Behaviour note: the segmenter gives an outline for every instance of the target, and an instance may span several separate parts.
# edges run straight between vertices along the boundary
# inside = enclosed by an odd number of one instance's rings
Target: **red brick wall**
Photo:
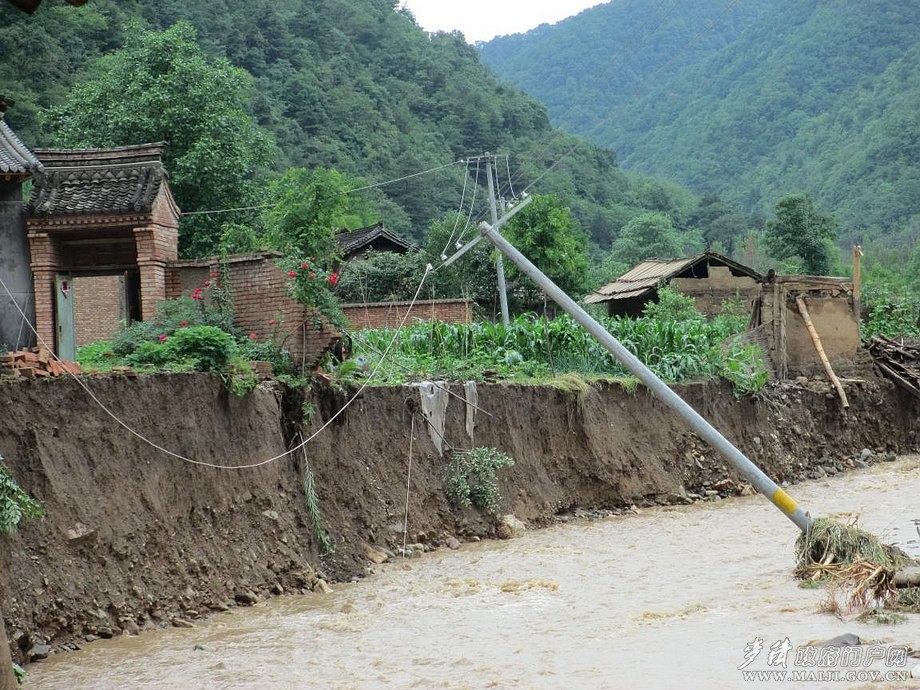
[[[394,328],[399,326],[405,317],[411,302],[353,304],[343,305],[343,312],[354,330],[368,328]],[[448,323],[460,323],[464,324],[472,322],[472,302],[464,299],[446,299],[444,300],[421,300],[416,302],[406,320],[406,326],[418,321],[440,321]]]
[[[77,277],[73,279],[75,342],[78,347],[99,340],[109,339],[119,330],[121,320],[125,317],[122,311],[122,285],[119,275],[95,276]]]
[[[288,296],[289,279],[285,272],[275,265],[276,254],[254,254],[230,257],[225,264],[228,270],[235,325],[246,333],[254,333],[258,341],[272,340],[290,352],[295,361],[309,367],[315,364],[320,356],[340,337],[340,333],[314,310],[306,310]],[[217,284],[217,279],[209,276],[220,268],[216,261],[179,262],[171,268],[168,283],[174,291],[170,296],[188,295],[207,280]],[[208,298],[208,289],[201,292]]]
[[[58,243],[49,233],[30,230],[28,234],[35,295],[35,304],[36,326],[39,341],[50,345],[55,343],[55,304],[54,297],[55,281],[59,259],[59,250]]]

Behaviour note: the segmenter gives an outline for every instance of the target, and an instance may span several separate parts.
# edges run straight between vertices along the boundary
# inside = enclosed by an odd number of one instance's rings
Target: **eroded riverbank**
[[[0,546],[0,597],[17,658],[24,660],[37,645],[54,652],[73,649],[99,637],[130,635],[188,621],[198,624],[209,614],[283,593],[308,593],[324,582],[347,581],[368,571],[367,546],[394,549],[402,543],[411,430],[415,427],[409,499],[408,539],[435,547],[451,537],[492,536],[496,523],[478,513],[453,509],[443,491],[445,459],[438,454],[419,416],[419,390],[412,388],[368,389],[300,454],[244,470],[220,470],[168,457],[119,427],[70,380],[3,386],[0,447],[20,484],[47,504],[48,518],[30,523]],[[631,392],[611,383],[581,392],[502,384],[479,387],[479,408],[470,438],[464,404],[451,398],[443,432],[449,447],[497,446],[517,460],[502,476],[503,512],[512,512],[531,525],[550,525],[558,514],[578,508],[618,509],[688,501],[690,494],[724,496],[744,489],[719,459],[644,389]],[[831,389],[821,382],[778,388],[757,399],[738,400],[720,384],[687,385],[679,392],[778,481],[791,481],[855,468],[864,447],[874,451],[868,461],[916,448],[919,405],[886,382],[867,376],[865,383],[850,385],[851,409],[845,418]],[[347,399],[343,393],[328,389],[310,390],[305,397],[266,387],[241,400],[229,396],[218,381],[199,374],[151,378],[90,380],[96,395],[143,436],[192,459],[227,466],[256,464],[285,452],[299,427],[317,431]],[[336,545],[335,555],[321,555],[303,489],[304,462],[310,465],[326,529]]]

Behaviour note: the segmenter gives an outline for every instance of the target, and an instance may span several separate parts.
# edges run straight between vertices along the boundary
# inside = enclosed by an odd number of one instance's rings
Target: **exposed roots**
[[[827,518],[819,518],[814,520],[809,530],[801,535],[796,544],[796,576],[804,580],[824,580],[830,585],[829,599],[839,611],[842,607],[836,604],[837,594],[843,594],[849,611],[864,609],[872,604],[883,605],[900,598],[900,591],[894,585],[893,580],[895,572],[916,562],[896,547],[882,543],[878,538],[852,525],[843,525]]]

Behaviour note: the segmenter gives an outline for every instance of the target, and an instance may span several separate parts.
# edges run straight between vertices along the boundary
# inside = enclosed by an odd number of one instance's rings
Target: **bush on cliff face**
[[[514,460],[503,452],[494,448],[480,447],[475,449],[454,451],[447,467],[447,475],[445,481],[445,491],[450,502],[461,507],[473,506],[487,513],[494,514],[498,509],[501,498],[501,494],[497,482],[497,473],[499,469],[514,465]]]
[[[11,534],[24,520],[37,517],[42,517],[46,514],[41,502],[29,496],[18,484],[2,462],[4,456],[0,455],[0,534]]]

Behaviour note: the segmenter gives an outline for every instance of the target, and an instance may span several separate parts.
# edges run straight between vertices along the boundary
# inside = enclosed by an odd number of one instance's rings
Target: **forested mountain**
[[[853,2],[846,0],[766,0],[738,2],[619,0],[525,35],[500,38],[480,47],[484,61],[548,105],[553,121],[615,150],[624,168],[662,176],[690,185],[696,192],[713,192],[748,211],[768,212],[782,195],[804,189],[841,220],[839,239],[860,240],[883,237],[890,243],[916,238],[920,230],[920,16],[920,4],[912,0]]]
[[[598,245],[606,249],[625,220],[644,209],[664,210],[691,197],[671,186],[644,179],[628,178],[618,169],[614,154],[552,128],[545,108],[534,99],[498,81],[460,34],[427,34],[392,0],[215,0],[205,3],[182,0],[92,0],[78,10],[55,0],[47,0],[32,17],[0,2],[0,92],[17,101],[6,117],[28,145],[59,145],[47,119],[48,108],[63,103],[71,87],[99,75],[108,63],[96,60],[125,44],[126,38],[142,29],[163,30],[184,19],[196,27],[198,44],[212,57],[224,57],[253,76],[246,109],[273,137],[277,148],[271,168],[279,171],[291,166],[334,168],[371,184],[413,174],[487,151],[510,154],[509,174],[501,181],[507,194],[537,182],[532,192],[560,194]],[[464,185],[464,166],[454,166],[383,188],[377,202],[387,226],[421,240],[432,221],[457,208]]]

